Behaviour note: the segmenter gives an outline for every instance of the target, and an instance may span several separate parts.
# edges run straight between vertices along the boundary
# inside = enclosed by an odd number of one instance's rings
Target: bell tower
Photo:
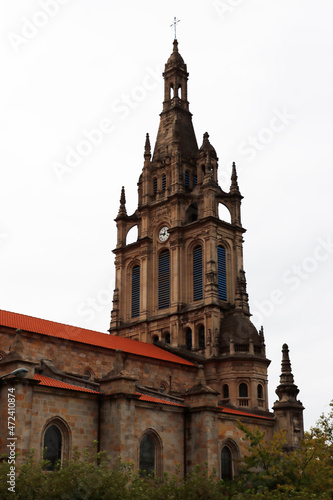
[[[243,379],[255,394],[255,373],[260,372],[261,390],[260,399],[265,399],[267,366],[270,362],[266,359],[263,332],[259,333],[251,322],[243,261],[243,228],[241,222],[241,195],[238,184],[236,165],[232,165],[230,192],[223,191],[218,182],[218,157],[206,131],[203,135],[201,147],[197,146],[188,99],[188,75],[186,65],[178,50],[178,42],[174,39],[173,50],[164,69],[164,98],[159,127],[153,154],[148,133],[145,140],[143,169],[138,182],[138,207],[132,215],[127,215],[124,187],[121,192],[119,212],[115,220],[117,225],[117,244],[115,251],[116,279],[110,329],[110,333],[150,343],[156,342],[190,357],[194,355],[204,360],[218,359],[221,366],[237,360]],[[233,387],[235,394],[228,393],[229,401],[236,402],[240,399],[234,368],[232,373],[233,380],[219,374],[220,368],[214,367],[208,382],[221,392],[221,380]],[[128,245],[125,236],[133,226],[138,226],[138,240]],[[221,204],[228,217],[219,217]],[[249,396],[243,395],[241,399],[246,406]],[[259,362],[260,368],[254,368],[255,360]]]

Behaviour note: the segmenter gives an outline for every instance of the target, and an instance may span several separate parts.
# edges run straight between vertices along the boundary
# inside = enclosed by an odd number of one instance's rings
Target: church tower
[[[127,214],[124,187],[121,192],[119,213],[116,218],[117,230],[117,244],[115,252],[116,279],[111,317],[110,333],[150,343],[156,342],[165,348],[199,361],[204,365],[207,383],[222,394],[223,401],[227,404],[267,410],[267,367],[270,361],[266,358],[263,331],[258,332],[251,322],[243,261],[243,228],[241,222],[241,195],[237,180],[236,165],[232,165],[230,192],[223,191],[218,182],[218,157],[206,131],[199,149],[195,135],[188,100],[188,74],[186,65],[178,50],[176,38],[173,43],[173,51],[166,63],[164,73],[164,99],[156,142],[153,154],[148,133],[144,144],[144,166],[138,182],[138,207],[132,215]],[[126,244],[127,232],[137,225],[138,239],[135,243]],[[219,218],[221,204],[229,217]]]

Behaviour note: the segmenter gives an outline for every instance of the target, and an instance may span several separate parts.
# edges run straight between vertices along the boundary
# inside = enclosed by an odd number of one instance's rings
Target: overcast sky
[[[161,74],[172,49],[174,15],[180,19],[177,30],[179,50],[188,66],[190,109],[199,146],[206,130],[219,156],[219,183],[228,192],[232,161],[236,161],[243,200],[242,221],[245,228],[244,259],[253,321],[257,327],[264,325],[267,355],[272,361],[269,371],[271,407],[277,398],[274,391],[279,382],[282,343],[289,344],[293,373],[305,408],[305,428],[312,426],[322,411],[327,411],[332,397],[332,279],[333,273],[332,174],[333,4],[328,0],[195,0],[143,1],[81,0],[2,0],[0,7],[1,44],[0,117],[1,192],[0,201],[0,308],[11,311],[106,332],[109,326],[114,276],[115,218],[118,211],[121,186],[125,185],[128,214],[137,207],[137,181],[142,169],[145,135],[148,131],[154,144],[163,100],[163,82]]]

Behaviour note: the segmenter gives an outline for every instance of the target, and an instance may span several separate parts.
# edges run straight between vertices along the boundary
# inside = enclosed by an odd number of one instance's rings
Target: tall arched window
[[[190,350],[192,349],[192,332],[190,328],[187,328],[185,333],[186,341],[186,348]]]
[[[229,397],[229,388],[228,384],[224,384],[223,387],[223,397],[224,399],[228,399]]]
[[[239,386],[239,397],[243,398],[247,398],[248,396],[248,387],[246,383],[241,383]]]
[[[141,266],[137,265],[132,268],[132,292],[131,313],[131,317],[135,317],[139,316],[140,312],[140,267]]]
[[[153,190],[155,196],[157,192],[157,178],[154,178],[153,181]]]
[[[259,399],[263,399],[263,386],[260,384],[258,384],[257,389],[257,398]]]
[[[190,179],[189,172],[187,171],[185,171],[185,187],[188,188],[190,187]]]
[[[147,430],[144,434],[140,441],[139,456],[139,467],[140,475],[146,475],[151,474],[160,478],[162,474],[161,442],[159,436],[152,430]]]
[[[220,244],[217,248],[218,268],[218,293],[219,299],[223,300],[227,300],[227,296],[226,275],[226,255],[225,248],[222,246]]]
[[[165,191],[166,189],[166,177],[165,173],[162,177],[162,191]]]
[[[194,301],[203,299],[203,276],[202,253],[202,246],[196,246],[193,251],[193,297]]]
[[[62,435],[60,430],[57,425],[50,425],[47,429],[44,435],[44,443],[43,447],[45,451],[44,452],[44,456],[45,460],[49,461],[50,463],[46,470],[54,470],[57,462],[61,461],[62,455]]]
[[[170,255],[169,250],[163,250],[159,256],[159,265],[158,274],[159,278],[158,285],[158,305],[159,309],[169,308],[170,304]]]
[[[140,475],[146,475],[155,474],[155,444],[153,438],[149,434],[145,434],[142,438],[140,444],[140,452],[139,465]]]
[[[230,450],[229,447],[225,446],[222,448],[221,457],[221,477],[223,480],[227,479],[231,480],[232,478],[232,455]]]
[[[205,347],[205,329],[203,325],[201,325],[199,326],[198,335],[198,344],[200,349],[206,348]]]

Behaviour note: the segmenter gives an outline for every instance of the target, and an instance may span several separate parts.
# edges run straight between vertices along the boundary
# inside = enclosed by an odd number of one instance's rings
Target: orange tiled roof
[[[46,320],[11,312],[0,310],[0,325],[12,328],[19,329],[40,334],[96,346],[114,350],[119,349],[128,353],[146,357],[184,365],[194,366],[193,363],[166,351],[152,344],[142,342],[117,336],[94,331]]]
[[[35,374],[34,377],[35,380],[40,381],[39,385],[51,387],[60,388],[90,393],[99,394],[99,392],[95,391],[85,388],[70,384],[42,375],[38,374]]]
[[[140,393],[136,393],[136,395],[140,395],[139,401],[143,401],[157,403],[176,406],[182,407],[185,407],[185,405],[165,400],[158,398],[153,397],[146,395],[144,395]]]
[[[239,410],[223,407],[219,406],[219,409],[221,409],[222,413],[231,414],[242,416],[247,416],[252,417],[269,420],[273,420],[273,418],[271,417],[267,417],[250,413]]]

